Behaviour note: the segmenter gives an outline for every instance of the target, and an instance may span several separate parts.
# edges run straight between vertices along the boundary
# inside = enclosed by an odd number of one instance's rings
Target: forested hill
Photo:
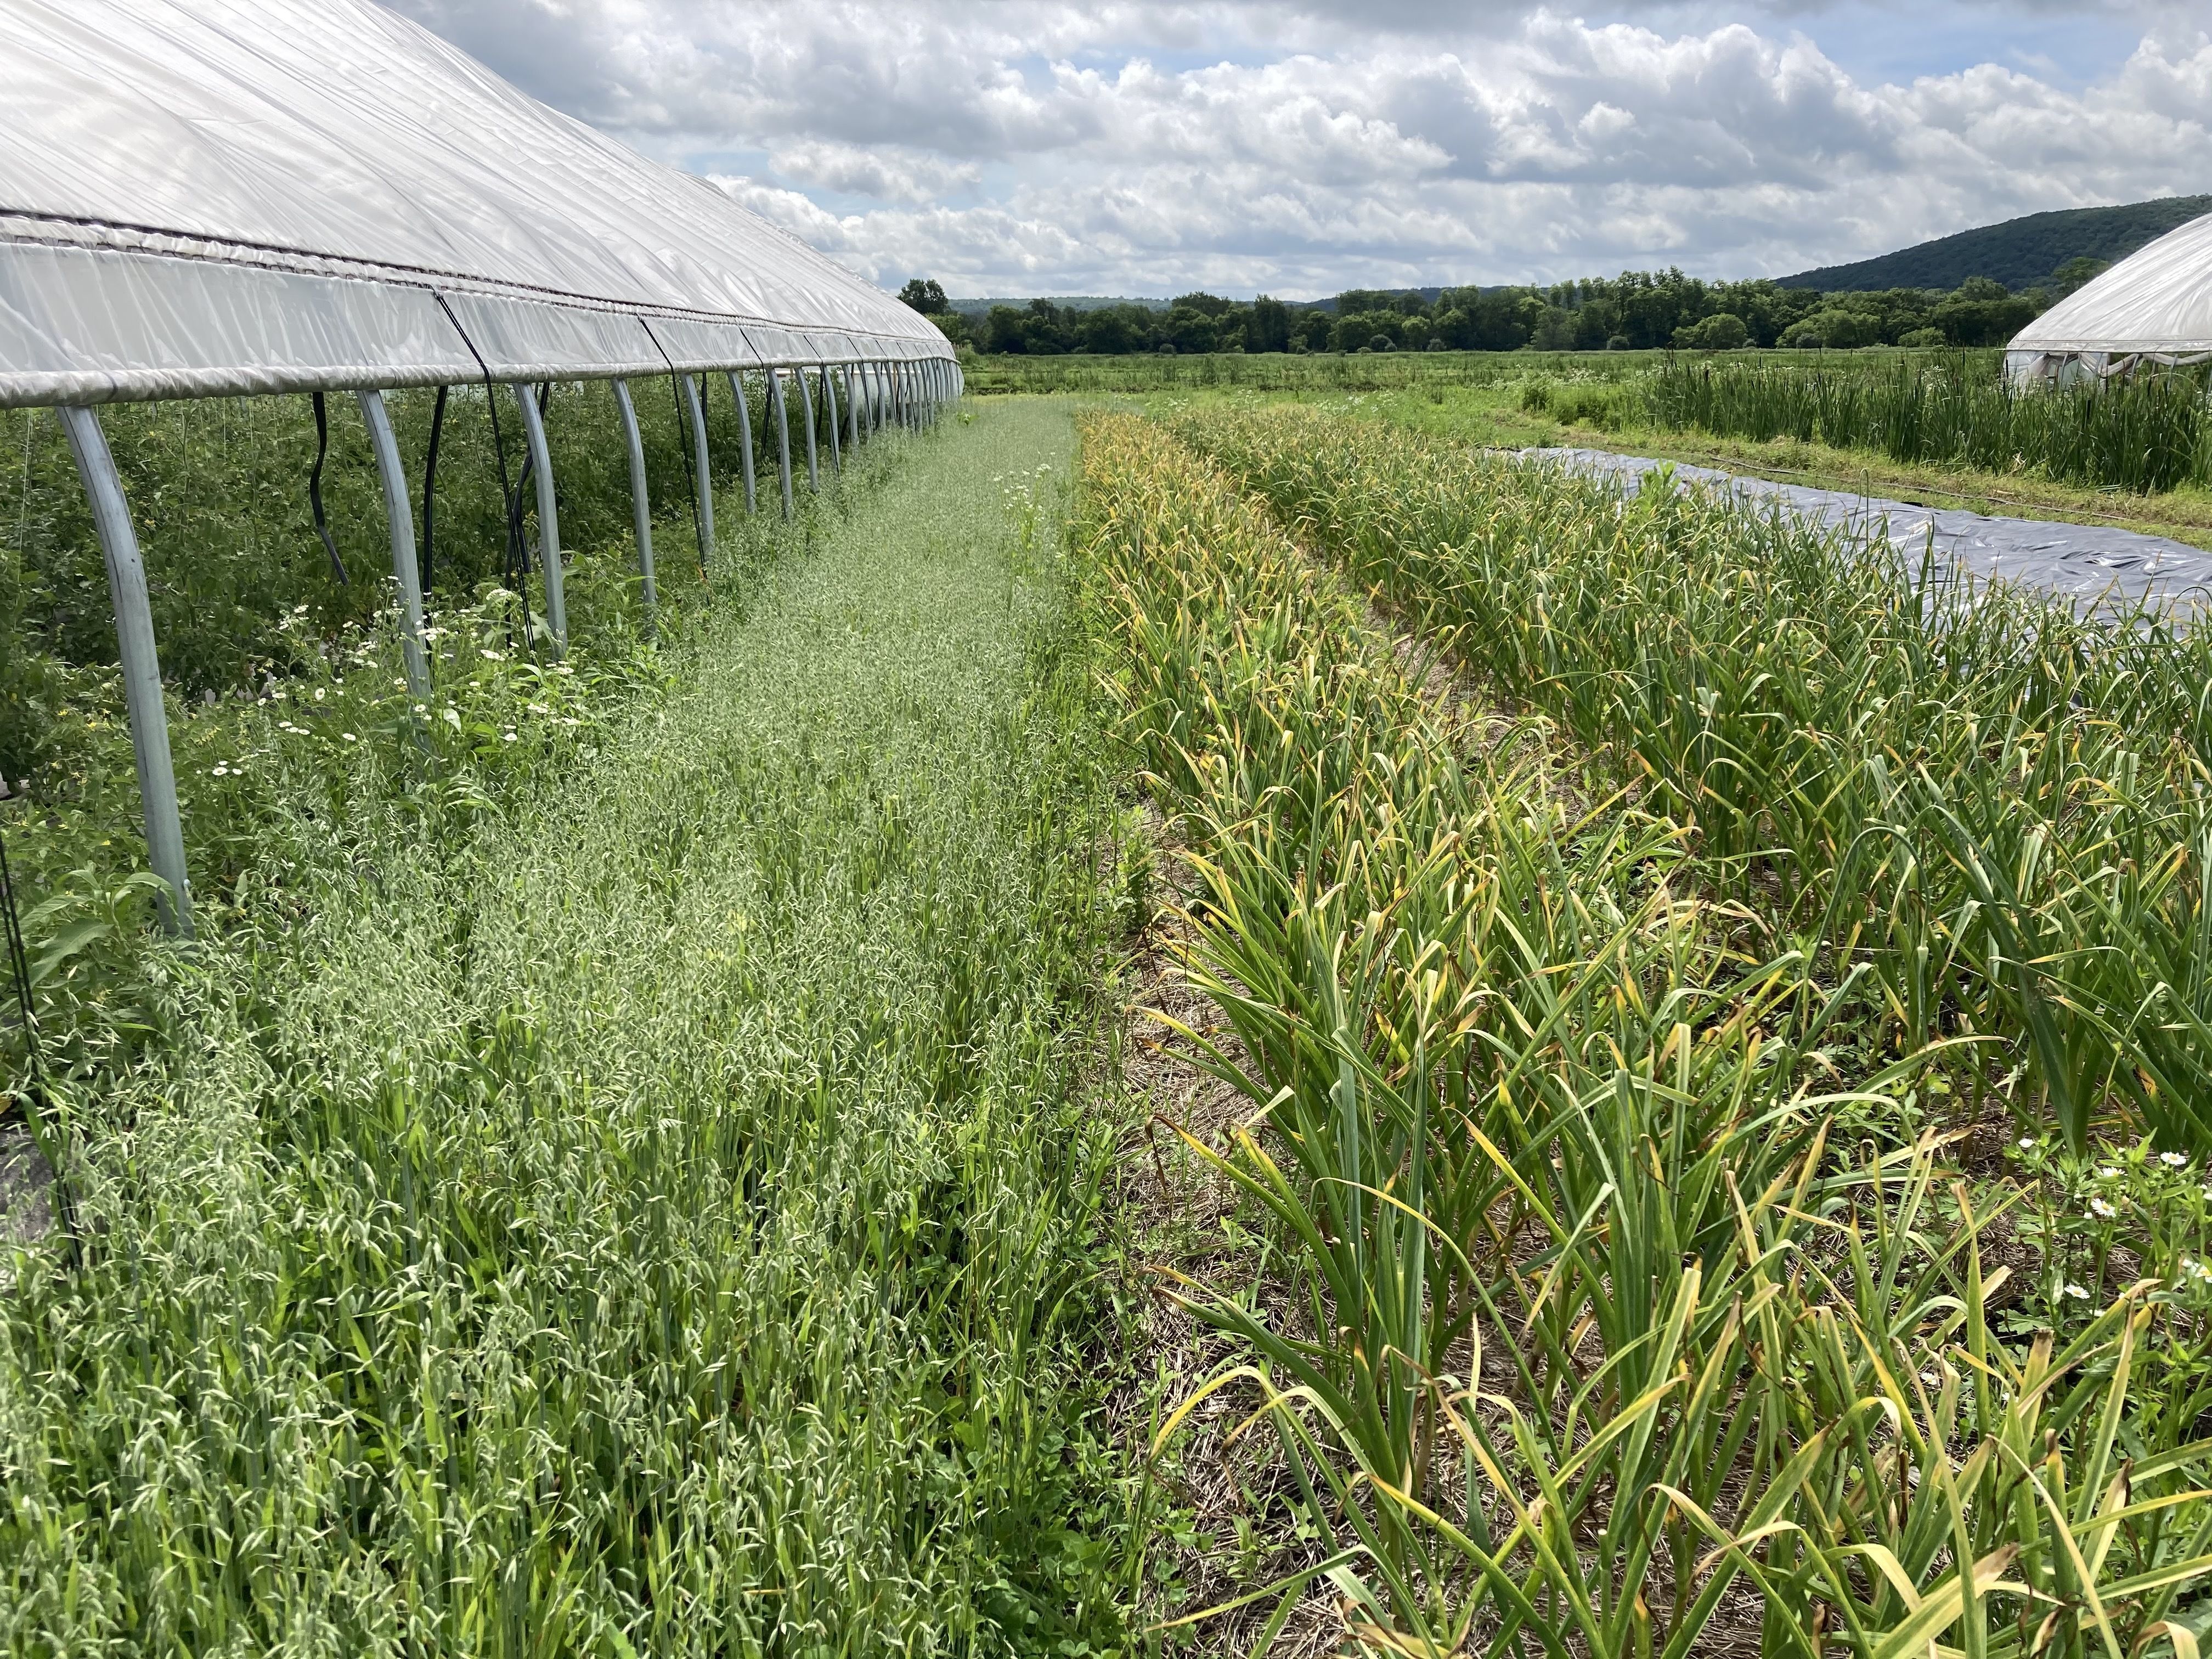
[[[1780,286],[1833,293],[1912,289],[1951,290],[1974,276],[1990,277],[2017,292],[2049,282],[2059,266],[2075,258],[2114,262],[2182,224],[2212,211],[2212,194],[2164,198],[2118,206],[2051,211],[2034,214],[1954,234],[1866,260],[1807,271],[1779,279]]]

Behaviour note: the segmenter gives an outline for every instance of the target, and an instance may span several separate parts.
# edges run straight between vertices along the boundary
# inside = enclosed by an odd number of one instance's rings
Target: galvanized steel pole
[[[652,538],[649,488],[640,430],[628,382],[617,378],[612,385],[622,423],[629,462],[635,532],[641,580],[641,600],[646,611],[647,632],[651,633],[657,599]]]
[[[745,511],[749,517],[757,513],[754,438],[748,399],[744,392],[741,371],[731,369],[727,375],[738,415],[741,431],[741,460]]]
[[[713,491],[707,434],[700,384],[687,372],[679,376],[687,416],[691,428],[697,487],[697,515],[694,524],[698,540],[700,564],[702,576],[709,570],[715,538]]]
[[[836,393],[830,368],[825,362],[818,367],[824,408],[823,425],[829,435],[833,469],[842,474],[842,445]]]
[[[817,494],[820,489],[816,426],[816,407],[806,369],[801,365],[794,368],[793,373],[799,391],[805,424],[807,471],[811,487]]]
[[[564,655],[567,641],[564,595],[554,481],[543,422],[532,388],[526,383],[512,383],[511,390],[520,408],[533,469],[538,514],[541,567],[545,585],[548,622],[554,634],[556,656]],[[522,597],[527,616],[527,592]]]
[[[768,370],[770,416],[775,429],[783,518],[787,521],[793,517],[793,508],[787,413],[781,382],[781,371],[771,366]]]
[[[858,391],[858,364],[848,362],[843,366],[845,378],[847,440],[857,450],[860,442],[860,409]]]
[[[417,702],[427,700],[431,693],[422,594],[407,480],[404,473],[386,402],[381,391],[368,389],[356,394],[378,465],[392,551],[392,563],[400,601],[403,661],[410,695]]]
[[[106,566],[150,865],[169,890],[157,900],[157,914],[167,932],[189,937],[192,932],[191,906],[176,787],[145,571],[122,486],[95,410],[64,405],[57,409],[87,493]]]

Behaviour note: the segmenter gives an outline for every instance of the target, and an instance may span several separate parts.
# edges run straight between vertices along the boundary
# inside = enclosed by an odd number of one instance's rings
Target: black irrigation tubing
[[[656,351],[668,366],[677,429],[678,447],[684,461],[702,581],[708,580],[708,552],[704,534],[705,519],[701,507],[700,487],[691,449],[691,434],[678,380],[678,372],[645,319],[639,319]],[[704,415],[705,376],[702,378],[702,420]]]
[[[312,403],[318,437],[318,447],[309,480],[309,497],[314,527],[325,550],[335,579],[342,585],[349,585],[349,578],[328,525],[321,489],[321,479],[330,443],[325,393],[319,388],[312,393]]]
[[[420,578],[421,588],[427,596],[434,585],[434,482],[441,440],[450,388],[443,384],[437,387],[422,484],[422,529]]]
[[[527,551],[521,544],[520,486],[510,483],[498,414],[496,388],[485,362],[442,292],[433,290],[434,296],[467,348],[480,370],[486,393],[501,486],[507,513],[507,573],[513,580],[519,567],[526,581]],[[524,641],[529,641],[526,588],[518,586],[525,612]],[[523,479],[529,477],[526,456]],[[508,641],[514,642],[511,627]]]

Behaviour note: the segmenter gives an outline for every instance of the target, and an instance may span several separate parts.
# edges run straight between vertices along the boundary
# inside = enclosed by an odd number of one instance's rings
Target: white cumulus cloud
[[[952,292],[1172,292],[1196,285],[1304,295],[1356,284],[1547,279],[1671,263],[1717,276],[1780,273],[1865,255],[2024,212],[2212,189],[2212,39],[2191,6],[1945,0],[1883,15],[1898,28],[1951,27],[1993,50],[1932,73],[1856,74],[1820,43],[1866,19],[1814,3],[1626,4],[1601,21],[1523,4],[1442,7],[1406,0],[1067,5],[1037,0],[738,3],[719,0],[391,0],[541,96],[664,157],[706,171],[749,206],[879,282],[933,274]],[[2110,39],[2105,67],[2075,81],[2029,51],[2002,52],[2006,28],[2061,15]]]

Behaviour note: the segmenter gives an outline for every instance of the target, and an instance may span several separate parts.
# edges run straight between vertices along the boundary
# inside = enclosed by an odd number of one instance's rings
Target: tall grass
[[[1287,1264],[1279,1286],[1182,1282],[1179,1298],[1241,1349],[1162,1429],[1163,1443],[1207,1399],[1232,1393],[1276,1443],[1286,1497],[1315,1553],[1251,1600],[1282,1600],[1255,1652],[1315,1581],[1326,1582],[1361,1650],[1403,1654],[1683,1655],[1737,1644],[1780,1655],[2121,1654],[2158,1640],[2187,1584],[2212,1567],[2212,1508],[2189,1480],[2212,1456],[2138,1380],[2153,1331],[2190,1328],[2184,1296],[2142,1283],[2066,1331],[2010,1346],[1991,1328],[2005,1273],[1985,1268],[1982,1242],[2011,1197],[1947,1182],[1934,1138],[1885,1152],[1831,1147],[1835,1112],[1897,1106],[1902,1073],[1877,1067],[1842,1081],[1828,1041],[1850,999],[1802,950],[1746,955],[1735,908],[1702,898],[1691,837],[1550,746],[1540,722],[1498,722],[1430,692],[1425,669],[1369,623],[1358,599],[1166,432],[1123,416],[1086,428],[1083,544],[1121,644],[1114,688],[1152,783],[1184,828],[1203,900],[1190,906],[1188,972],[1222,1012],[1228,1035],[1186,1034],[1253,1109],[1226,1147],[1199,1147],[1269,1221]]]
[[[1783,438],[1877,452],[1901,462],[1957,463],[1994,472],[2033,470],[2057,481],[2148,492],[2212,482],[2212,418],[2201,373],[2150,373],[2056,390],[2014,390],[1996,366],[1946,356],[1934,361],[1898,361],[1841,368],[1773,367],[1738,361],[1711,362],[1670,357],[1655,367],[1641,391],[1645,412],[1656,426],[1765,441]]]
[[[1719,495],[1654,490],[1627,501],[1611,487],[1413,434],[1305,410],[1188,416],[1176,428],[1508,699],[1550,713],[1601,757],[1611,780],[1690,830],[1709,878],[1757,921],[1758,950],[1793,950],[1875,1003],[1881,1047],[1892,1054],[1948,1043],[1940,1085],[1974,1103],[2002,1096],[2033,1125],[2047,1115],[2077,1147],[2100,1121],[2125,1121],[2173,1146],[2212,1152],[2212,929],[2203,887],[2212,831],[2205,785],[2212,757],[2212,640],[2155,615],[2087,618],[2013,590],[1969,591],[1940,568],[1905,568],[1837,535]]]
[[[1492,386],[1520,380],[1537,364],[1589,377],[1618,380],[1641,370],[1650,361],[1648,354],[1439,352],[1407,352],[1357,354],[1133,354],[1121,356],[980,355],[963,361],[968,390],[973,392],[1123,392],[1224,388],[1292,392],[1374,392],[1428,386]]]
[[[659,672],[598,708],[586,744],[499,777],[376,744],[333,745],[272,792],[231,910],[190,951],[143,942],[106,1017],[126,1025],[55,1094],[78,1204],[81,1256],[19,1255],[0,1323],[0,1644],[10,1651],[582,1654],[1075,1653],[1119,1649],[1131,1509],[1091,1421],[1111,1329],[1099,1184],[1121,1122],[1097,1091],[1101,957],[1122,921],[1091,856],[1107,800],[1084,649],[1060,600],[1051,533],[1004,511],[998,475],[1065,476],[1066,418],[1032,405],[872,447],[840,494],[766,541],[753,580],[659,648]]]

